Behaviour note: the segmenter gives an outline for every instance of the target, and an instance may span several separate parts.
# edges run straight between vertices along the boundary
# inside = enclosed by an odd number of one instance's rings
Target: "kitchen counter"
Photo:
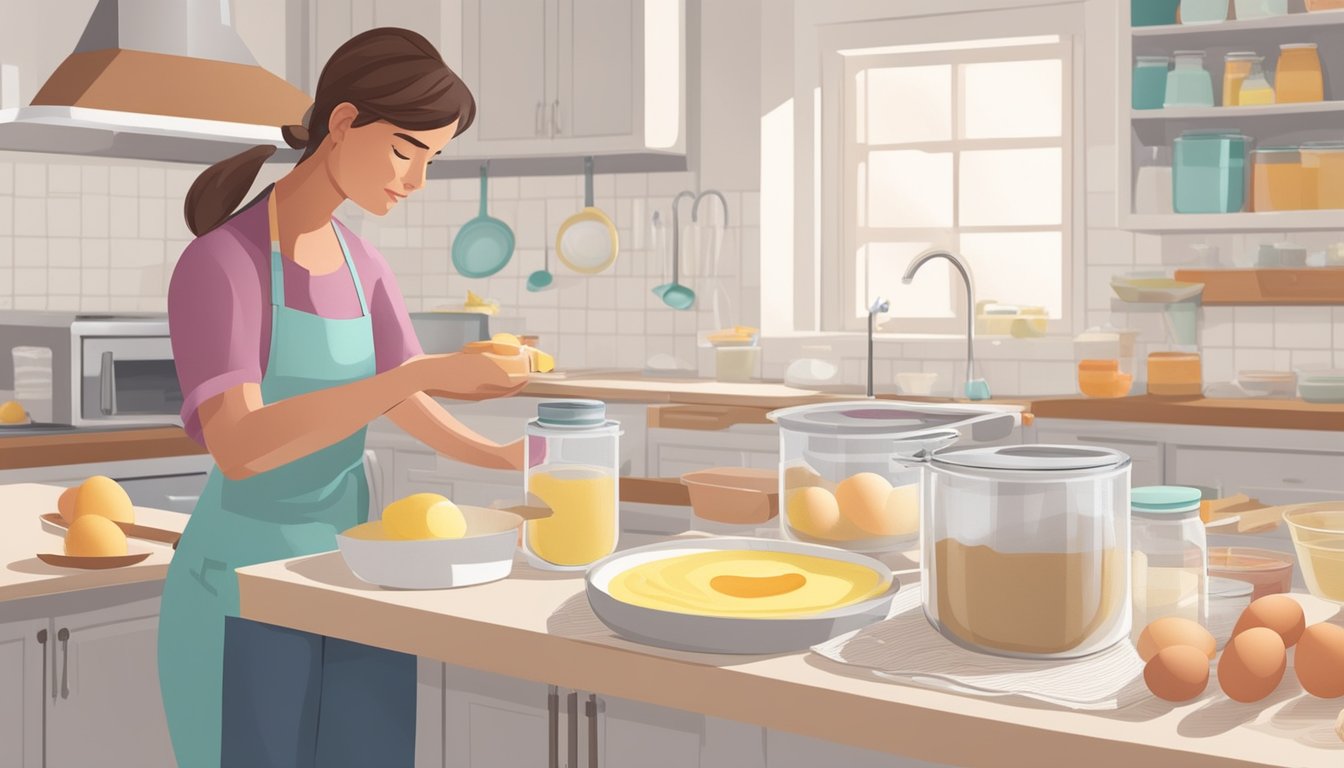
[[[84,570],[51,566],[35,557],[39,553],[63,553],[63,536],[46,531],[39,519],[40,515],[55,511],[62,487],[28,483],[0,486],[0,591],[0,602],[110,586],[164,580],[173,552],[170,546],[136,539],[129,540],[132,551],[148,549],[152,554],[139,564],[107,570]],[[186,526],[189,515],[136,506],[136,521],[144,525],[181,532]]]
[[[1298,692],[1294,680],[1261,705],[1236,705],[1215,691],[1190,704],[1176,707],[1153,699],[1118,712],[1076,712],[1040,705],[959,695],[882,681],[808,653],[767,656],[719,656],[669,651],[631,643],[611,635],[590,612],[581,576],[537,571],[518,561],[509,579],[459,590],[423,591],[384,590],[358,581],[336,552],[240,568],[241,614],[248,618],[410,653],[496,674],[639,701],[939,763],[986,765],[1001,761],[1004,755],[1049,755],[1043,763],[1063,765],[1338,766],[1344,757],[1344,743],[1320,740],[1321,725],[1332,723],[1344,702],[1316,700]],[[1338,607],[1302,595],[1309,618],[1332,616]]]
[[[0,435],[0,468],[9,469],[66,465],[204,454],[206,450],[193,440],[179,427],[142,428],[76,431],[51,434],[19,435]]]

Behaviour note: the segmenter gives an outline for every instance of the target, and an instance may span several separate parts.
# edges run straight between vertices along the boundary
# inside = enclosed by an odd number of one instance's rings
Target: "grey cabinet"
[[[50,626],[47,620],[26,620],[0,624],[0,765],[22,768],[38,768],[43,765],[43,727],[50,659],[48,648],[50,640]]]

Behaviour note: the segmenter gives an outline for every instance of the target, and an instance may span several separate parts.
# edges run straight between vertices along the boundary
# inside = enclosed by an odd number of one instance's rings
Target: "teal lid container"
[[[605,425],[606,420],[605,403],[597,400],[564,400],[539,403],[537,423],[544,426],[565,427],[592,427]]]
[[[1202,496],[1201,490],[1195,488],[1178,486],[1147,486],[1131,489],[1131,512],[1135,515],[1153,518],[1179,518],[1198,513]]]

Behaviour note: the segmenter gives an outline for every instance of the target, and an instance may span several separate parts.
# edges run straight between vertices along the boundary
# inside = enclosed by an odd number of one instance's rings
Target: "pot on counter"
[[[1084,446],[1018,445],[943,451],[932,456],[922,527],[922,595],[925,614],[936,630],[960,645],[981,652],[1025,658],[1071,658],[1100,651],[1127,637],[1130,627],[1130,458],[1118,451]]]

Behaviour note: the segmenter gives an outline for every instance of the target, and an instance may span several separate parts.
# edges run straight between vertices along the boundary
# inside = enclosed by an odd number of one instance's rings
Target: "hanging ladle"
[[[542,270],[535,271],[528,276],[526,283],[526,287],[529,292],[539,292],[548,288],[553,284],[553,275],[549,270],[549,241],[545,245],[544,266]]]
[[[679,310],[686,310],[692,307],[695,301],[695,294],[693,290],[679,283],[679,222],[678,203],[684,197],[695,198],[694,194],[688,191],[683,191],[674,198],[673,211],[673,229],[672,278],[671,283],[654,287],[653,292],[661,297],[663,301],[668,307]]]

